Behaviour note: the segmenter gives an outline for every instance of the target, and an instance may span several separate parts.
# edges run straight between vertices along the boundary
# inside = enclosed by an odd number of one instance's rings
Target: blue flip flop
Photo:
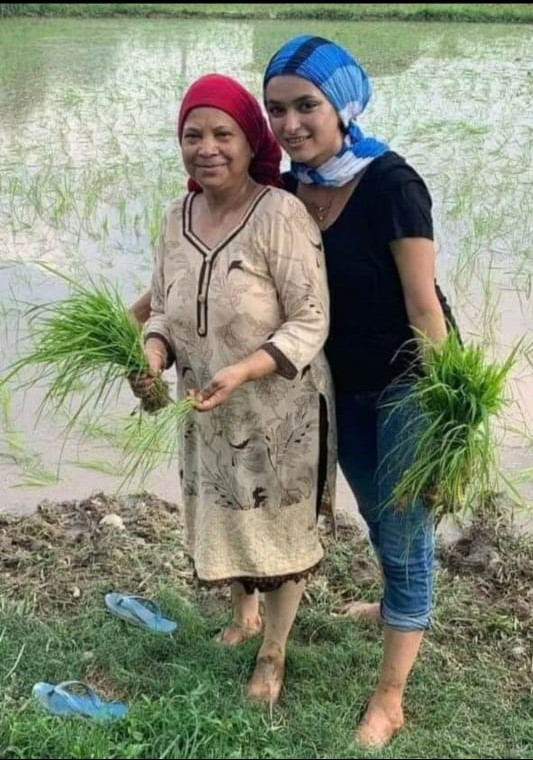
[[[133,595],[111,592],[106,594],[105,599],[105,603],[110,612],[116,615],[126,621],[145,629],[159,633],[170,634],[176,631],[179,623],[164,616],[159,606],[154,602],[137,595]]]
[[[56,685],[44,682],[35,683],[32,691],[34,696],[47,711],[57,716],[65,717],[80,716],[100,720],[114,720],[124,717],[128,710],[127,705],[117,702],[107,702],[102,700],[93,688],[81,681],[72,680],[60,683]],[[82,692],[71,690],[74,686],[79,688]]]

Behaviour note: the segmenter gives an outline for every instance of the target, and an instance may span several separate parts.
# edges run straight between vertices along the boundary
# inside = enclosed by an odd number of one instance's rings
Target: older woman
[[[188,547],[198,577],[203,583],[231,583],[234,623],[221,634],[221,642],[232,646],[261,631],[257,591],[265,592],[264,638],[247,692],[251,699],[270,702],[278,700],[283,681],[286,642],[304,589],[305,577],[320,563],[323,553],[316,527],[317,511],[325,501],[333,502],[335,464],[328,413],[331,390],[327,365],[321,352],[329,327],[329,304],[320,233],[301,201],[278,187],[280,153],[256,100],[237,82],[226,76],[210,75],[195,81],[184,97],[179,114],[178,133],[184,165],[190,177],[188,195],[171,203],[165,214],[154,263],[150,316],[145,327],[145,350],[151,369],[158,373],[175,361],[178,377],[178,396],[195,393],[198,412],[184,429],[181,451],[181,479]]]

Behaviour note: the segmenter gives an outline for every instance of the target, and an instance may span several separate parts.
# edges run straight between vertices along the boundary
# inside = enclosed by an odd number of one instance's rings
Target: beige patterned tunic
[[[319,444],[319,399],[321,393],[331,411],[333,398],[329,370],[321,350],[329,328],[329,301],[320,232],[299,200],[281,189],[265,188],[255,197],[238,226],[213,248],[208,248],[191,230],[191,209],[196,195],[192,193],[172,203],[165,214],[160,242],[155,252],[152,288],[152,314],[145,331],[165,338],[175,354],[178,378],[178,397],[183,397],[189,389],[202,389],[217,371],[242,359],[262,347],[276,359],[279,372],[239,387],[225,404],[208,413],[194,413],[182,434],[180,455],[187,544],[199,579],[210,582],[298,575],[317,564],[324,554],[316,530]],[[333,505],[335,470],[334,417],[328,414],[327,481],[322,498]]]

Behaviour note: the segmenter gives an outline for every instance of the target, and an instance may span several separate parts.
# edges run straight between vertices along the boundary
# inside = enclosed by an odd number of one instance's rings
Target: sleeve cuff
[[[277,373],[283,377],[290,380],[294,379],[296,377],[298,370],[286,356],[283,352],[278,349],[273,343],[266,343],[259,347],[269,354],[274,360],[277,366]]]
[[[166,369],[171,367],[175,360],[175,355],[172,347],[166,337],[161,334],[157,332],[152,331],[147,333],[144,337],[144,345],[149,338],[156,338],[163,342],[165,346],[167,354],[167,358]]]

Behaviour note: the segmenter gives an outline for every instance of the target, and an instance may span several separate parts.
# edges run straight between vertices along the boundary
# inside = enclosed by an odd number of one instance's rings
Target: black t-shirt
[[[433,238],[431,198],[423,179],[395,152],[388,152],[370,164],[337,220],[322,234],[326,260],[331,303],[331,328],[325,348],[337,390],[343,392],[379,391],[412,366],[414,355],[414,336],[409,324],[401,282],[389,245],[391,241],[408,237]],[[288,172],[283,177],[287,191],[296,192],[297,182]],[[448,321],[454,324],[449,308],[439,288],[435,286]]]

